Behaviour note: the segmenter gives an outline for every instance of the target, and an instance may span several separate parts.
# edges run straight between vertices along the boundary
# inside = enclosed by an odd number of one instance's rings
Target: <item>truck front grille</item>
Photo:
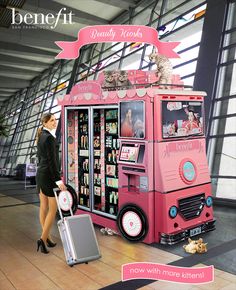
[[[178,201],[179,205],[179,212],[183,217],[186,220],[194,219],[195,218],[199,216],[200,216],[205,204],[205,194],[203,193],[201,194],[200,194],[186,198],[181,199]]]

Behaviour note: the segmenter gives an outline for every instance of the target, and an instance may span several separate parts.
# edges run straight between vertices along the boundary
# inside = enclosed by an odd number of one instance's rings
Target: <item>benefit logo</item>
[[[58,24],[60,18],[62,20],[62,24],[73,24],[72,19],[72,15],[74,15],[71,10],[68,14],[66,8],[63,8],[58,11],[59,12],[54,14],[52,13],[46,13],[48,14],[40,13],[34,13],[26,12],[28,13],[21,12],[21,13],[15,10],[15,8],[11,8],[12,12],[12,19],[11,24],[12,24],[14,28],[22,24],[28,25],[32,25],[32,29],[35,26],[40,25],[40,28],[46,28],[55,29]]]

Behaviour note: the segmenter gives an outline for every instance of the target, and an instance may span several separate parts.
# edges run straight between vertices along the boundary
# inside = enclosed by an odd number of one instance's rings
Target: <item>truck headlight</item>
[[[171,218],[175,218],[177,216],[178,210],[176,206],[171,206],[169,210],[169,215]]]
[[[206,203],[207,207],[211,207],[213,204],[213,200],[211,196],[208,196],[206,199]]]

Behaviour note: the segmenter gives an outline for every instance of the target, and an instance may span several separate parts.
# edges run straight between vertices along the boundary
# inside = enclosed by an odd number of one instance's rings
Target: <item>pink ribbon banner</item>
[[[125,281],[135,279],[143,279],[160,280],[174,282],[179,283],[194,284],[198,284],[209,283],[214,281],[214,266],[209,266],[196,268],[191,268],[179,267],[168,265],[153,263],[149,263],[142,262],[138,263],[131,263],[122,265],[122,281]]]
[[[79,50],[82,46],[93,43],[123,42],[136,42],[147,43],[155,46],[160,54],[162,54],[170,58],[179,58],[178,54],[172,50],[181,42],[163,42],[159,41],[158,36],[157,30],[151,27],[136,25],[97,25],[93,26],[89,26],[81,29],[78,33],[78,38],[75,42],[58,41],[54,42],[63,50],[56,56],[56,59],[74,59],[78,58],[79,54]]]

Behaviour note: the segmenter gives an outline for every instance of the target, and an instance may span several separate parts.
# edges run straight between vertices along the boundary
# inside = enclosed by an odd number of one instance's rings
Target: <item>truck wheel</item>
[[[125,239],[131,242],[138,242],[143,240],[146,236],[148,232],[148,221],[146,216],[144,212],[141,208],[134,204],[127,204],[122,207],[119,212],[117,218],[117,224],[120,232]]]

